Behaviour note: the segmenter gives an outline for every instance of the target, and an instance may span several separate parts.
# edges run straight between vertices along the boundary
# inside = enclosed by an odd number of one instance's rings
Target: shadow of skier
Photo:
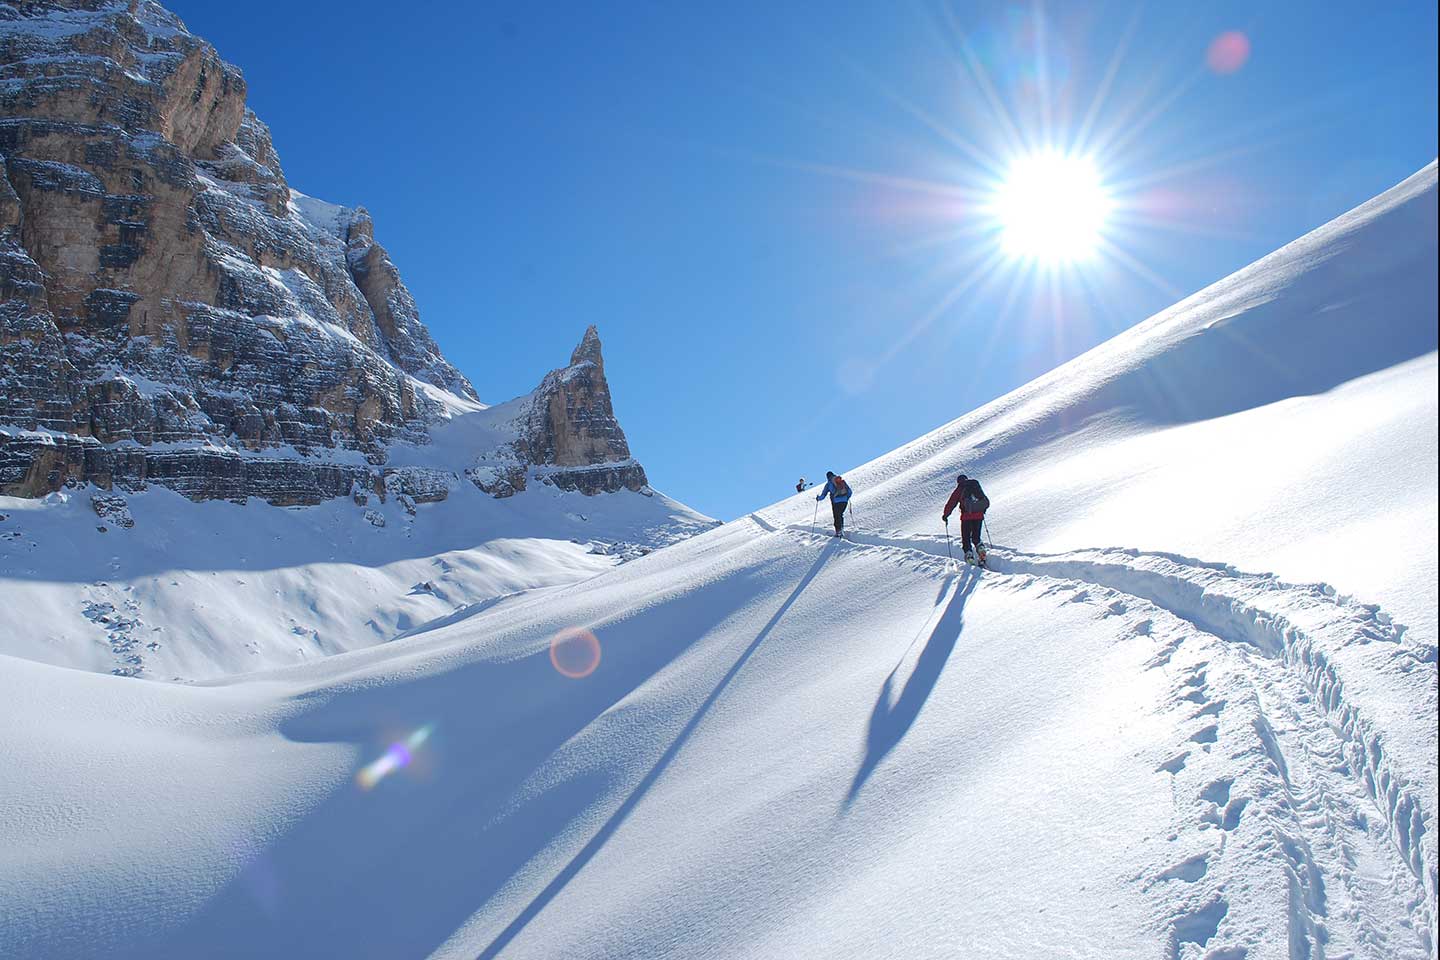
[[[898,696],[892,699],[892,691],[908,656],[909,650],[883,682],[870,717],[866,740],[866,751],[842,806],[848,809],[867,780],[881,761],[906,735],[935,686],[962,630],[964,605],[980,576],[976,570],[965,566],[959,573],[948,576],[936,605],[939,615],[937,620],[933,614],[921,631],[930,630],[924,647]]]
[[[623,823],[687,742],[711,707],[814,579],[835,551],[835,544],[829,544],[786,599],[733,664],[647,774],[587,843],[533,900],[501,931],[487,948],[477,956],[477,960],[493,960],[564,888],[596,854]]]

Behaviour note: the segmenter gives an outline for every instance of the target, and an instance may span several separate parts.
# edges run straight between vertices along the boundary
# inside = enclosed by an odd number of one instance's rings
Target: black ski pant
[[[963,549],[967,553],[972,552],[972,541],[974,545],[974,552],[978,554],[981,548],[981,539],[983,519],[961,519],[961,533]]]
[[[835,529],[838,534],[843,531],[844,522],[843,515],[848,504],[848,501],[832,501],[832,509]]]

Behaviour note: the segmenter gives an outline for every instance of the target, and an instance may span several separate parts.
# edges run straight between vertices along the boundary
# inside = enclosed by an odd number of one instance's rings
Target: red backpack
[[[844,496],[849,495],[850,491],[846,482],[842,476],[836,475],[830,480],[834,488],[836,496]]]

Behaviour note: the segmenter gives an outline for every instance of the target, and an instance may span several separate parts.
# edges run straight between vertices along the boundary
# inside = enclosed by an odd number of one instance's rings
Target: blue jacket
[[[824,499],[828,494],[831,498],[833,502],[848,502],[854,489],[846,481],[846,491],[842,494],[837,494],[833,481],[828,480],[821,492],[816,498],[817,501]]]

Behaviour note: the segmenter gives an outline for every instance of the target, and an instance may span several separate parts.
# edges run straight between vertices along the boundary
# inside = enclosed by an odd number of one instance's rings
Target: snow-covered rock
[[[52,444],[12,434],[0,441],[0,485],[9,493],[36,496],[67,482],[164,483],[196,498],[259,496],[280,503],[310,502],[341,494],[366,459],[382,461],[386,443],[422,440],[437,407],[419,381],[473,398],[471,385],[441,357],[363,210],[331,208],[289,190],[265,125],[246,106],[243,76],[158,4],[74,1],[11,7],[0,26],[0,294],[0,424],[55,434]],[[272,452],[283,448],[330,462],[322,467]]]
[[[452,404],[476,401],[475,389],[442,355],[364,209],[332,205],[290,189],[265,124],[246,106],[243,75],[155,2],[60,1],[3,7],[0,17],[0,493],[34,497],[78,482],[132,488],[156,482],[193,499],[263,499],[278,505],[309,504],[346,494],[389,461],[395,444],[425,444]],[[529,467],[546,467],[553,483],[587,493],[640,489],[646,482],[612,413],[596,331],[591,326],[568,367],[553,372],[527,401],[516,434],[488,453],[522,460],[512,490],[522,489]],[[445,494],[430,482],[409,494],[419,502]],[[478,448],[446,469],[457,474],[488,451]]]
[[[122,528],[129,528],[134,526],[134,520],[128,508],[128,504],[124,497],[111,494],[95,493],[90,498],[92,507],[97,515],[103,520]]]
[[[25,519],[0,541],[0,652],[130,676],[194,679],[286,664],[385,641],[464,605],[588,577],[625,557],[592,558],[576,545],[568,493],[611,494],[587,534],[655,548],[713,523],[663,496],[657,503],[614,415],[594,326],[565,365],[527,396],[490,408],[439,351],[365,210],[330,204],[290,188],[266,125],[246,106],[244,77],[172,14],[149,0],[58,0],[0,6],[0,496]],[[122,583],[166,642],[115,649],[96,642],[92,622],[78,615],[101,583]],[[434,563],[449,564],[446,590],[417,600],[408,589]],[[315,507],[313,518],[293,511],[235,514],[199,502]],[[127,527],[142,516],[141,529],[96,543],[95,534]],[[102,523],[75,510],[88,497]],[[531,491],[499,508],[480,493],[509,498]],[[241,572],[215,580],[216,566]],[[34,609],[53,615],[42,628]]]
[[[622,490],[638,492],[649,488],[644,468],[632,458],[626,437],[615,416],[604,370],[602,347],[596,326],[590,326],[573,352],[568,366],[549,372],[533,393],[486,412],[494,430],[513,439],[496,449],[486,451],[466,472],[470,480],[486,492],[502,499],[526,488],[529,473],[550,485],[591,495]]]

